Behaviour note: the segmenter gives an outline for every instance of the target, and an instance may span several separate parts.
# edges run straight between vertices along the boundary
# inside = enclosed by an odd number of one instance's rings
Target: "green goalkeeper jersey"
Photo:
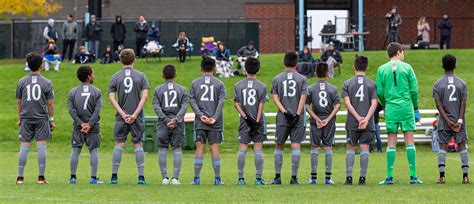
[[[378,68],[376,80],[377,92],[378,98],[380,102],[385,108],[385,116],[386,122],[407,122],[414,121],[414,110],[418,108],[418,83],[414,71],[410,65],[401,61],[391,61],[382,65]]]

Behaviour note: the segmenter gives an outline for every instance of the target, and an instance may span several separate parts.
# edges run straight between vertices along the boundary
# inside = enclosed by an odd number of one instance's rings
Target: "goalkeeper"
[[[423,182],[417,177],[416,168],[416,150],[414,142],[415,121],[419,121],[421,116],[418,110],[418,83],[414,72],[411,66],[403,61],[404,57],[404,52],[402,46],[397,43],[392,43],[388,45],[387,51],[390,61],[382,65],[378,68],[376,82],[378,97],[385,111],[386,129],[388,135],[387,154],[386,152],[387,164],[387,175],[386,179],[380,182],[381,185],[389,185],[394,183],[393,176],[393,170],[395,161],[397,138],[399,127],[404,135],[404,139],[406,147],[406,153],[409,165],[410,173],[410,184],[422,184]]]

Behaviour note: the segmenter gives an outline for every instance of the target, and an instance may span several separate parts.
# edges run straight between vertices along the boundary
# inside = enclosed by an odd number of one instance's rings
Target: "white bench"
[[[419,110],[422,115],[422,119],[416,125],[416,131],[414,137],[415,143],[426,142],[431,142],[431,135],[429,134],[433,129],[433,123],[436,119],[435,115],[439,111],[431,109],[429,110]],[[263,143],[265,144],[274,144],[276,127],[275,121],[276,113],[266,113],[267,123],[267,136],[268,140]],[[345,122],[336,122],[336,128],[335,139],[334,143],[339,144],[346,144],[346,135]],[[379,124],[381,132],[380,136],[383,143],[387,143],[386,125],[384,122],[380,122]],[[309,116],[310,115],[306,114],[306,138],[303,142],[303,144],[310,144],[310,137]],[[347,111],[339,111],[337,114],[338,121],[341,117],[342,118],[346,119]],[[404,142],[403,134],[398,134],[398,142]],[[381,118],[383,118],[383,110],[380,114]],[[289,139],[286,143],[290,143]],[[268,121],[273,121],[273,123],[269,122]]]

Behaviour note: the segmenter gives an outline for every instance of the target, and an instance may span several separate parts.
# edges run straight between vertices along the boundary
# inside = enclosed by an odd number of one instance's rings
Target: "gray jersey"
[[[247,78],[242,80],[235,85],[234,92],[234,101],[239,103],[242,109],[248,117],[250,117],[257,120],[258,110],[260,103],[265,103],[268,99],[267,91],[266,89],[266,85],[256,79],[252,78]],[[240,118],[239,132],[246,132],[250,131],[250,127],[247,124],[243,118]],[[262,122],[264,121],[264,115],[263,112],[259,121]]]
[[[153,100],[153,104],[155,112],[159,118],[158,123],[167,123],[174,119],[177,124],[182,123],[187,110],[188,96],[185,88],[176,83],[172,80],[167,80],[165,83],[157,87],[154,92]]]
[[[142,90],[149,90],[149,85],[146,76],[141,72],[132,68],[128,67],[124,67],[122,70],[114,74],[111,79],[108,91],[110,93],[117,93],[118,97],[118,104],[126,114],[133,114],[138,106],[141,99],[141,94]],[[143,110],[139,115],[143,114]],[[119,117],[118,112],[116,117]]]
[[[51,81],[40,75],[35,73],[31,73],[30,75],[26,76],[19,80],[16,91],[16,98],[21,100],[21,105],[20,120],[35,120],[48,119],[48,105],[47,101],[54,98],[54,93],[53,86]]]
[[[278,95],[283,106],[286,110],[292,112],[290,113],[296,114],[298,107],[301,95],[307,95],[307,79],[302,75],[298,73],[287,70],[273,78],[272,83],[271,93]],[[276,121],[277,125],[281,125],[288,126],[286,118],[282,112],[278,110]],[[300,121],[296,124],[299,126],[303,125],[303,118],[305,117],[300,117]]]
[[[92,127],[91,132],[99,132],[100,128],[100,111],[102,104],[102,95],[100,90],[89,83],[84,83],[79,86],[74,88],[69,92],[68,101],[68,110],[73,120],[73,125],[79,129],[82,123],[89,123]]]
[[[448,76],[448,75],[440,79],[434,84],[433,89],[433,98],[440,100],[441,104],[449,119],[455,122],[459,119],[460,114],[460,110],[462,102],[467,100],[468,96],[468,89],[466,83],[461,79],[452,75]],[[439,117],[439,121],[438,126],[440,130],[450,130],[448,123],[444,121],[442,117]],[[462,126],[465,127],[465,121]]]
[[[200,130],[223,131],[223,120],[222,111],[224,103],[226,96],[226,92],[224,84],[220,80],[216,78],[211,75],[203,75],[203,76],[193,81],[190,88],[190,104],[193,110],[196,115],[195,122],[195,129]],[[203,123],[200,119],[201,114],[215,119],[216,123],[212,125],[208,125]]]
[[[357,113],[362,117],[366,116],[370,108],[372,99],[377,99],[376,88],[375,83],[365,76],[361,75],[358,75],[346,81],[343,86],[342,93],[342,97],[349,97],[351,104],[354,108]],[[346,124],[346,130],[358,130],[359,123],[352,114],[348,111],[347,115]],[[372,116],[366,129],[368,131],[374,131],[374,120],[373,116]]]
[[[330,115],[333,110],[335,105],[340,104],[340,99],[337,88],[333,85],[324,80],[320,80],[312,85],[308,88],[308,96],[305,104],[310,104],[314,113],[321,119],[326,119]],[[332,120],[337,119],[334,116]]]

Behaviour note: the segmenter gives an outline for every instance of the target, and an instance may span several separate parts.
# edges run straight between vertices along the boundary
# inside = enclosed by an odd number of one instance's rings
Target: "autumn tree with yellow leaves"
[[[31,17],[32,15],[36,14],[40,16],[46,16],[49,14],[57,12],[62,7],[61,3],[55,0],[0,0],[0,18],[6,19],[15,17],[16,16],[23,15],[27,17]]]

